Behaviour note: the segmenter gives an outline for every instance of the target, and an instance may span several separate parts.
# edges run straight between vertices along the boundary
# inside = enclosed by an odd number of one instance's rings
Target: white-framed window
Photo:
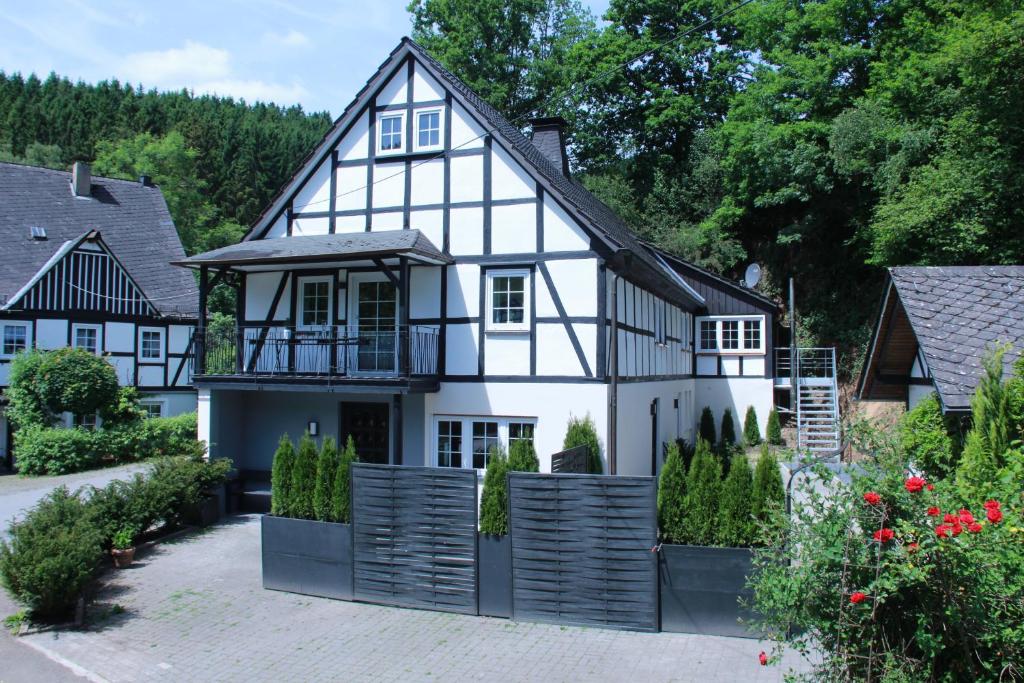
[[[27,322],[13,321],[0,322],[0,357],[7,358],[11,358],[17,353],[28,350],[32,346],[31,331],[31,324]]]
[[[750,316],[713,316],[698,318],[698,352],[706,354],[764,354],[764,333],[765,317],[758,315]]]
[[[82,324],[76,323],[72,325],[72,348],[83,349],[93,354],[98,355],[102,353],[102,326],[98,324]]]
[[[487,331],[528,331],[530,324],[529,294],[530,274],[528,270],[491,270],[487,272],[487,290],[486,294],[487,306]]]
[[[163,417],[165,413],[165,402],[158,400],[140,400],[139,406],[146,418],[156,418]]]
[[[534,440],[537,421],[534,417],[508,417],[436,415],[434,419],[434,434],[433,465],[440,467],[474,469],[482,472],[486,467],[489,455],[493,446],[500,446],[507,452],[515,440]]]
[[[404,136],[405,112],[389,112],[380,114],[377,123],[378,131],[378,153],[386,154],[402,152],[404,148],[403,141]]]
[[[98,425],[98,420],[97,415],[94,411],[93,413],[77,414],[73,415],[71,421],[71,427],[79,427],[91,430],[95,430]]]
[[[164,332],[163,328],[139,327],[138,352],[140,360],[146,362],[163,362],[165,356],[164,341]]]
[[[329,276],[299,278],[297,322],[299,327],[305,328],[318,327],[329,325],[331,320],[331,308],[333,299],[331,290],[333,278]]]
[[[443,140],[442,128],[443,124],[443,109],[429,109],[415,112],[416,129],[414,146],[416,151],[437,149],[441,147]]]

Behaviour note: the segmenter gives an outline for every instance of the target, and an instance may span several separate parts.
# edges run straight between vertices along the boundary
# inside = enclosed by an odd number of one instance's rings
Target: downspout
[[[607,450],[609,465],[609,474],[614,476],[617,472],[617,403],[618,381],[618,343],[617,298],[619,275],[613,272],[610,308],[611,321],[609,359],[610,381],[608,396],[608,441]]]

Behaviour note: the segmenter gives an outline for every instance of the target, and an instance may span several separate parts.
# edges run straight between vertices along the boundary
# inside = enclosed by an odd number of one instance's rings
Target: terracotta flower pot
[[[122,568],[130,566],[134,559],[135,549],[133,546],[132,548],[122,549],[112,549],[111,552],[113,558],[114,564],[117,568]]]

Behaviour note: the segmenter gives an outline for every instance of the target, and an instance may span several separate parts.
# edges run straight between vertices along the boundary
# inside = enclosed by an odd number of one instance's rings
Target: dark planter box
[[[479,582],[478,603],[479,615],[497,617],[512,618],[512,580],[511,557],[511,540],[509,535],[500,536],[478,533],[478,577]]]
[[[353,595],[352,572],[352,527],[346,524],[294,519],[264,515],[262,519],[262,571],[264,588],[315,596],[351,600]]]
[[[206,527],[215,524],[220,520],[222,510],[221,497],[214,495],[205,497],[197,504],[189,507],[185,512],[185,522],[193,526]]]
[[[752,569],[752,550],[744,548],[722,548],[663,544],[659,556],[661,631],[754,638],[761,635],[738,622],[740,618],[749,619],[753,614],[740,606],[739,599],[751,600],[752,592],[745,588],[746,578]]]

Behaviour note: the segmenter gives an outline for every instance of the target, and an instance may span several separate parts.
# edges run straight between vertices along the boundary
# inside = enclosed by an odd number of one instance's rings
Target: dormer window
[[[381,116],[379,122],[380,133],[379,144],[379,151],[383,153],[388,153],[399,152],[403,149],[402,132],[404,121],[404,114],[390,114]]]
[[[436,148],[440,146],[441,142],[441,110],[432,110],[428,111],[417,112],[416,118],[417,124],[417,137],[416,146],[417,150],[422,150]]]

